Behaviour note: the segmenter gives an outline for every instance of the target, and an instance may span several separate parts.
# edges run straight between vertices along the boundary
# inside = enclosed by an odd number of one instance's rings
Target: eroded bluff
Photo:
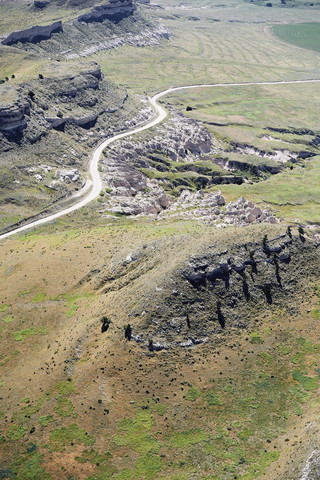
[[[256,241],[234,244],[225,248],[221,247],[222,242],[204,247],[202,253],[190,257],[156,283],[156,288],[151,291],[141,293],[139,308],[129,312],[128,319],[132,328],[131,338],[151,351],[155,351],[180,347],[189,347],[209,341],[220,341],[232,330],[239,333],[263,318],[266,313],[275,312],[280,308],[293,319],[298,312],[296,300],[297,295],[306,295],[306,285],[318,278],[319,252],[319,243],[302,235],[293,235],[290,230],[269,240],[266,236]],[[96,279],[96,287],[107,293],[112,290],[121,289],[136,278],[146,273],[149,254],[156,258],[157,244],[152,244],[143,248],[130,256],[109,275],[103,275],[103,269],[92,274]],[[160,264],[155,259],[153,264],[149,264],[149,270],[161,270]]]
[[[12,204],[16,214],[22,219],[43,211],[68,197],[76,190],[80,190],[85,184],[90,155],[91,148],[104,138],[112,135],[114,130],[121,128],[126,111],[128,116],[135,107],[134,102],[127,98],[127,92],[112,85],[101,73],[99,65],[94,62],[68,65],[58,62],[44,66],[39,77],[20,84],[16,83],[0,85],[0,152],[5,155],[5,163],[0,171],[0,183],[1,189],[0,204]],[[6,227],[9,225],[5,222],[0,227]]]
[[[159,44],[162,39],[169,39],[169,32],[163,24],[152,24],[139,12],[135,3],[131,0],[110,0],[100,5],[93,6],[93,1],[83,2],[79,0],[72,0],[65,2],[57,0],[57,4],[67,3],[66,8],[82,7],[86,9],[90,6],[93,8],[67,22],[57,21],[48,25],[37,25],[7,34],[1,43],[5,45],[23,49],[33,54],[37,54],[52,58],[64,58],[71,59],[89,56],[101,50],[108,50],[127,44],[139,47],[140,46]],[[28,5],[38,16],[39,9],[44,11],[51,2],[44,0],[36,0],[32,6]]]
[[[45,75],[41,74],[38,79],[13,87],[4,84],[0,86],[0,148],[5,149],[10,147],[9,142],[19,143],[26,141],[33,143],[37,141],[51,129],[63,130],[66,124],[74,124],[84,128],[89,128],[93,126],[99,116],[106,112],[109,113],[121,108],[127,97],[125,93],[121,94],[104,80],[99,65],[93,62],[79,70],[72,72],[61,65],[52,69],[52,74]]]

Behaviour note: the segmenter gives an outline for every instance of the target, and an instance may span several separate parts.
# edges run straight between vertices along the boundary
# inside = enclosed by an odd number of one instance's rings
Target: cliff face
[[[95,7],[87,13],[78,17],[77,21],[88,23],[102,22],[107,19],[116,23],[128,16],[132,15],[136,8],[136,7],[132,2],[132,0],[110,0],[107,4],[101,5]],[[53,33],[59,33],[63,31],[63,26],[62,21],[57,21],[49,25],[43,26],[36,25],[26,29],[10,33],[2,42],[3,45],[13,45],[19,42],[22,43],[30,43],[34,44],[50,39]],[[37,8],[44,8],[48,3],[38,3]]]
[[[46,57],[71,59],[87,57],[99,51],[117,48],[126,44],[133,46],[157,45],[164,39],[169,39],[169,33],[165,26],[161,24],[156,26],[149,23],[137,10],[135,3],[131,0],[112,0],[107,3],[93,7],[84,14],[73,20],[64,23],[60,21],[47,26],[35,26],[16,32],[12,32],[2,41],[2,45],[12,45],[23,50]],[[46,5],[42,4],[35,9],[45,9]],[[91,6],[89,2],[82,6],[82,8]]]
[[[316,240],[305,238],[303,234],[293,235],[290,230],[269,240],[259,232],[256,241],[231,243],[236,237],[213,244],[208,244],[200,249],[200,253],[188,257],[154,278],[152,271],[160,272],[163,257],[162,249],[170,250],[169,246],[164,247],[157,241],[131,253],[126,259],[114,264],[112,271],[105,267],[98,270],[96,274],[90,277],[96,289],[106,293],[119,289],[119,299],[123,295],[122,288],[138,277],[144,277],[151,286],[149,291],[141,291],[141,295],[134,291],[135,298],[140,298],[133,310],[129,310],[132,321],[132,339],[149,349],[160,350],[180,347],[184,348],[211,341],[220,341],[233,331],[240,334],[265,315],[285,309],[292,318],[297,314],[296,292],[301,292],[308,282],[316,277],[320,251],[319,244]],[[113,311],[110,315],[116,316],[121,313]],[[130,288],[126,294],[130,297]]]
[[[3,45],[13,45],[19,42],[24,43],[37,43],[43,40],[50,39],[53,33],[57,33],[62,32],[62,21],[57,21],[50,25],[44,26],[35,26],[19,31],[13,32],[6,38],[2,42]]]
[[[269,240],[265,238],[261,241],[234,245],[225,249],[218,249],[213,245],[204,250],[202,254],[191,257],[171,278],[172,290],[163,296],[154,310],[149,312],[143,326],[137,328],[137,341],[146,342],[146,338],[152,338],[156,349],[175,347],[190,347],[196,344],[205,342],[210,338],[227,332],[231,329],[244,330],[248,327],[251,321],[262,317],[264,310],[275,311],[279,308],[288,308],[288,313],[293,316],[297,313],[295,309],[295,301],[296,293],[306,278],[315,276],[319,257],[318,244],[308,240],[303,235],[293,236],[289,233]],[[153,325],[152,318],[157,318],[157,325]]]
[[[100,22],[107,19],[117,22],[126,17],[132,15],[136,8],[132,1],[133,0],[110,0],[110,2],[106,4],[94,7],[91,11],[86,14],[82,15],[78,17],[78,21],[87,23]]]
[[[21,100],[14,103],[10,105],[0,105],[0,132],[8,135],[15,134],[18,132],[22,132],[27,126],[27,120],[26,116],[30,116],[30,103],[26,100]]]
[[[95,63],[67,64],[56,62],[43,67],[40,77],[21,84],[0,84],[0,151],[5,161],[4,167],[0,171],[0,204],[14,204],[15,212],[20,213],[19,209],[24,210],[22,216],[26,217],[45,209],[82,187],[86,181],[81,172],[87,172],[90,148],[99,141],[102,135],[107,136],[110,125],[116,126],[122,123],[122,109],[127,108],[126,91],[115,88],[102,76],[99,65]]]
[[[37,140],[50,129],[63,129],[66,124],[72,123],[87,129],[94,124],[100,114],[104,112],[113,110],[112,99],[112,90],[105,91],[106,84],[103,79],[99,65],[92,63],[88,68],[74,74],[63,74],[57,82],[56,77],[38,79],[18,86],[14,96],[11,91],[11,103],[7,101],[8,94],[7,87],[3,85],[0,94],[0,131],[9,141],[18,142],[24,140],[33,142]],[[33,134],[29,136],[31,125]],[[105,99],[100,97],[105,93]]]

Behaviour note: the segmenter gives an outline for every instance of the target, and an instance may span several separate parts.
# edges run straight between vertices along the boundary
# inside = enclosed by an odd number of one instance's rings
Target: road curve
[[[78,202],[73,205],[58,212],[16,228],[6,233],[0,235],[0,240],[4,239],[10,236],[41,225],[47,223],[81,208],[97,198],[102,188],[102,183],[98,169],[98,164],[100,156],[105,148],[115,141],[151,128],[158,124],[166,118],[167,112],[157,101],[166,95],[180,90],[184,90],[196,88],[227,87],[232,87],[268,85],[302,84],[305,83],[315,83],[320,82],[320,79],[314,79],[312,80],[273,81],[267,82],[228,83],[206,84],[172,87],[165,90],[149,98],[149,103],[155,110],[157,114],[154,118],[144,125],[136,128],[116,135],[102,142],[93,152],[90,164],[90,173],[92,180],[92,188],[88,195]],[[75,198],[80,195],[77,194],[73,197]]]

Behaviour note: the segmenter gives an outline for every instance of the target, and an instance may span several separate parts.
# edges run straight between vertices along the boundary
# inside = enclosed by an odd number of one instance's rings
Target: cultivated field
[[[305,23],[307,24],[300,23],[302,24],[290,25],[277,25],[273,27],[273,33],[277,36],[282,40],[286,42],[303,48],[320,52],[320,23]]]

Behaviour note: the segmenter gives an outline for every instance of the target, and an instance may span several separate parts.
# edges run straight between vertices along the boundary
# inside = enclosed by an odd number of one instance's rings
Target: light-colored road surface
[[[18,227],[4,234],[0,235],[0,240],[4,239],[10,236],[47,223],[81,208],[97,198],[102,188],[102,183],[98,169],[98,164],[100,156],[105,148],[115,141],[151,128],[163,121],[168,114],[163,107],[157,103],[158,100],[168,94],[181,90],[186,90],[195,88],[228,87],[236,87],[260,85],[283,85],[292,84],[315,83],[320,82],[320,79],[302,80],[284,81],[264,82],[234,83],[206,84],[172,87],[153,96],[148,100],[158,114],[146,124],[142,126],[116,135],[104,141],[94,150],[90,164],[90,171],[92,187],[88,195],[78,202],[69,207],[41,219],[33,221],[28,224]],[[74,196],[75,200],[79,193]]]

